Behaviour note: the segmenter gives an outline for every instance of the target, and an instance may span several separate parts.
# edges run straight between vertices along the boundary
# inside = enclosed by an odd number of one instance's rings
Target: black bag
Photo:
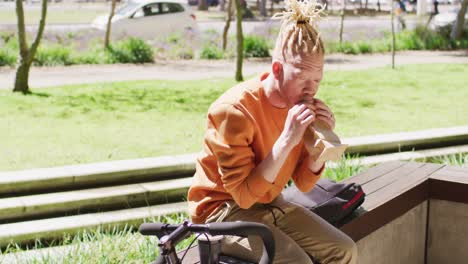
[[[309,209],[330,223],[335,224],[351,214],[364,202],[365,194],[362,188],[359,184],[353,183],[343,184],[345,183],[337,183],[325,178],[321,178],[310,192],[306,193],[301,192],[297,187],[293,185],[283,190],[282,194],[286,200],[303,206]]]

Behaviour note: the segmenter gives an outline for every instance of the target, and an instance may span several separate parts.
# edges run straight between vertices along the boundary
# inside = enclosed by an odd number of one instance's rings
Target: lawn
[[[76,85],[33,90],[36,94],[28,96],[14,94],[8,91],[0,91],[0,171],[124,159],[128,159],[195,152],[201,150],[207,108],[220,94],[235,83],[230,78],[192,81],[140,81]],[[318,96],[330,105],[336,114],[338,134],[345,137],[464,125],[468,124],[468,91],[465,86],[468,73],[468,65],[440,65],[415,65],[400,67],[396,70],[385,68],[344,72],[326,71]]]

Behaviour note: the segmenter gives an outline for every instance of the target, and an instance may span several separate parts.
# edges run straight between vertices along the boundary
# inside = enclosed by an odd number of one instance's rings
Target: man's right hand
[[[313,111],[305,104],[297,104],[288,111],[288,115],[285,122],[284,128],[280,136],[280,138],[286,146],[293,147],[299,144],[304,135],[305,130],[315,121],[315,115]]]

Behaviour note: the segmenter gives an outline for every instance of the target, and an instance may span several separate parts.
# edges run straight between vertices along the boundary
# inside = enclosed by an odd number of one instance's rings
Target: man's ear
[[[272,64],[272,72],[276,80],[280,81],[282,80],[283,72],[283,65],[278,61],[274,61]]]

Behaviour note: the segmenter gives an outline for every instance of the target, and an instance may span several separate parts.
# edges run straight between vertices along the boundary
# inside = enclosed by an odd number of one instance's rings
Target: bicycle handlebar
[[[198,224],[188,224],[188,232],[202,233],[206,233],[213,236],[218,235],[229,235],[246,237],[249,235],[257,235],[261,237],[264,247],[262,255],[259,264],[272,264],[275,252],[275,242],[271,230],[264,224],[253,222],[218,222],[220,223]],[[178,228],[181,225],[174,225],[158,223],[146,223],[141,225],[139,230],[142,235],[155,235],[160,238],[165,235],[169,234]]]

